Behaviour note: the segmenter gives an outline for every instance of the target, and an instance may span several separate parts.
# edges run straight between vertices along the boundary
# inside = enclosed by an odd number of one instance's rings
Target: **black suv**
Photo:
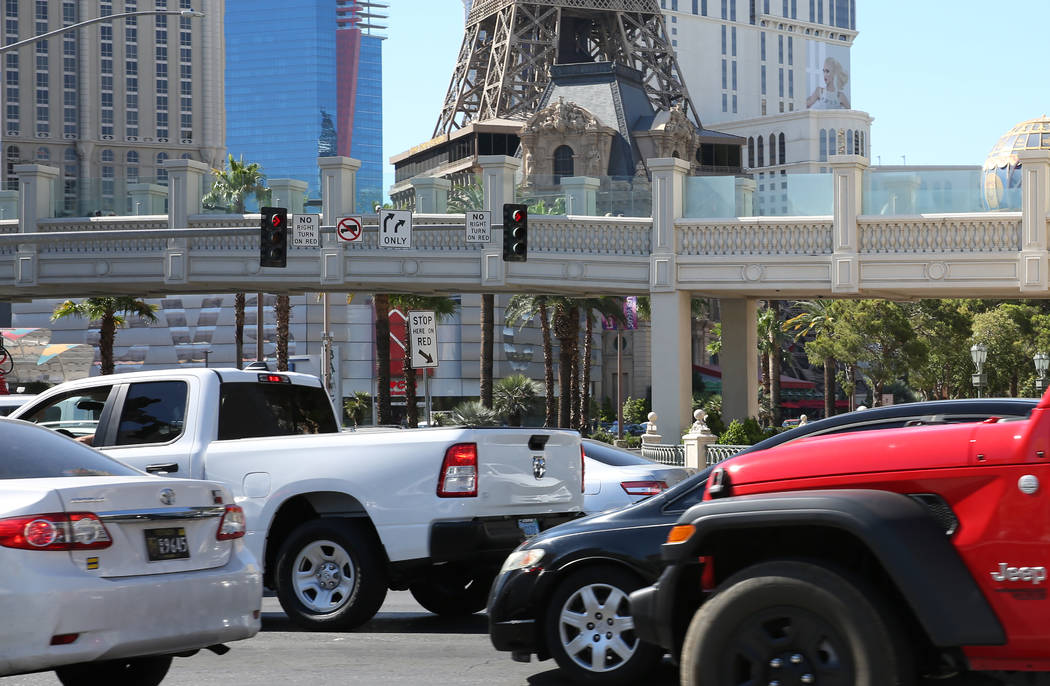
[[[490,638],[496,649],[511,652],[513,659],[528,662],[534,653],[542,660],[553,658],[572,680],[603,686],[640,682],[662,656],[662,650],[637,639],[627,597],[633,590],[653,584],[662,572],[661,545],[680,515],[703,498],[709,467],[658,495],[624,508],[579,519],[547,530],[527,541],[508,557],[490,592],[488,607]],[[981,421],[991,418],[1026,417],[1039,400],[1006,398],[934,401],[879,407],[848,413],[798,426],[750,447],[743,452],[764,450],[788,441],[829,434],[915,425]]]

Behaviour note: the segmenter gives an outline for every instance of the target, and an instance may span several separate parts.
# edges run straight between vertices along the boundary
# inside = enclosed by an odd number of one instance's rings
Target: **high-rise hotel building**
[[[98,17],[153,10],[197,10],[205,16],[149,15],[115,18],[35,42],[3,56],[4,83],[1,127],[4,188],[18,188],[12,167],[21,163],[40,163],[60,169],[61,175],[56,215],[79,216],[99,212],[133,215],[127,184],[165,181],[164,159],[189,158],[218,166],[224,157],[223,65],[224,0],[89,0],[3,0],[4,45]]]
[[[661,0],[672,44],[676,50],[686,85],[705,125],[746,138],[745,166],[752,170],[759,185],[758,198],[765,203],[781,196],[768,194],[771,178],[799,172],[826,173],[828,156],[840,151],[870,156],[871,116],[855,108],[851,95],[850,50],[857,35],[856,0]],[[840,129],[844,135],[840,145],[837,134]]]

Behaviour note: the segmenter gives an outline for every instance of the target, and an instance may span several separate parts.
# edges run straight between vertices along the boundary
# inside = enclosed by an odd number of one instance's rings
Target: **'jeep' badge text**
[[[1005,581],[1024,581],[1031,582],[1033,585],[1042,583],[1047,577],[1047,572],[1046,568],[1042,566],[1030,567],[1026,566],[1020,567],[1012,567],[1005,563],[999,563],[999,571],[990,573],[993,579],[1000,582]]]
[[[544,477],[546,470],[545,457],[541,456],[533,456],[533,471],[535,479],[539,480]]]

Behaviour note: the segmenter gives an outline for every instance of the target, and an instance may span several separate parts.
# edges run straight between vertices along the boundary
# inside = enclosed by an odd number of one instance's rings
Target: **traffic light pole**
[[[257,295],[257,312],[256,335],[257,339],[256,348],[256,360],[261,362],[264,361],[263,348],[263,336],[264,328],[263,323],[264,319],[263,298],[264,294],[260,292]]]

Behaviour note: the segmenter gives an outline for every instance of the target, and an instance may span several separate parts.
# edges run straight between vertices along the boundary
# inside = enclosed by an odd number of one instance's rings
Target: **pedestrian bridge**
[[[732,351],[755,351],[754,300],[842,297],[906,300],[929,297],[1026,298],[1048,296],[1048,241],[1050,209],[1050,154],[1035,152],[1023,161],[1022,211],[951,214],[866,215],[861,212],[863,158],[842,155],[832,157],[834,197],[830,216],[699,219],[685,217],[684,187],[688,165],[676,159],[651,160],[652,217],[534,216],[529,217],[528,262],[503,263],[501,230],[495,226],[490,244],[466,243],[463,214],[416,213],[409,249],[380,248],[376,215],[366,216],[362,241],[341,242],[329,225],[322,233],[320,248],[291,248],[287,268],[259,268],[259,216],[200,214],[201,180],[207,168],[190,160],[169,160],[168,215],[53,219],[48,210],[57,169],[20,164],[19,220],[0,220],[0,298],[9,300],[114,294],[144,296],[245,291],[291,292],[537,293],[576,295],[651,295],[653,316],[653,352],[654,406],[670,436],[689,423],[689,297],[722,298],[726,416],[758,414],[750,389],[757,386],[755,355],[744,352],[734,361]],[[355,161],[321,157],[324,225],[353,213]],[[486,207],[497,208],[513,197],[513,158],[483,159]],[[745,405],[735,407],[733,385],[737,375]]]

